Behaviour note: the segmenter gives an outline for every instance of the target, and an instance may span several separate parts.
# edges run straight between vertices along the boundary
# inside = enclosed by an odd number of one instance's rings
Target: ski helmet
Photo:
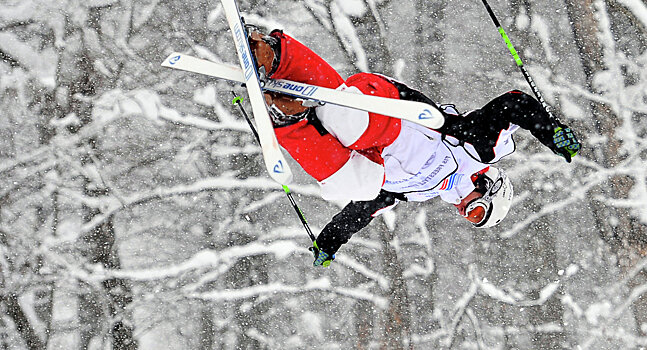
[[[488,171],[478,176],[474,183],[476,187],[476,191],[481,193],[482,196],[474,199],[467,204],[465,212],[469,214],[474,211],[479,212],[480,211],[484,213],[483,218],[478,222],[472,224],[476,227],[483,228],[495,226],[503,220],[507,214],[511,206],[513,194],[513,187],[511,182],[505,173],[501,170],[491,167]]]

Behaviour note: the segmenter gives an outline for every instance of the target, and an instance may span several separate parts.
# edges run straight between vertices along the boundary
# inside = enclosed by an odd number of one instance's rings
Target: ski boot
[[[260,78],[262,81],[270,77],[278,68],[280,60],[280,52],[281,44],[278,38],[268,35],[263,34],[256,26],[245,24],[246,31],[248,35],[248,41],[258,69]],[[294,124],[307,117],[312,110],[313,104],[303,100],[279,93],[271,92],[265,92],[264,96],[274,127],[280,127]]]

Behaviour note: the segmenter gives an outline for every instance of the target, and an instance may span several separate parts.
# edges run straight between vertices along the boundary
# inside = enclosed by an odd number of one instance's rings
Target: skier
[[[498,96],[483,107],[465,114],[458,113],[454,105],[439,105],[445,116],[445,123],[441,128],[433,130],[408,121],[330,104],[320,105],[276,93],[265,93],[265,98],[279,143],[320,185],[323,198],[329,200],[351,200],[323,229],[313,244],[314,266],[329,266],[339,248],[380,213],[402,201],[424,201],[437,196],[456,207],[459,213],[476,227],[491,227],[502,221],[510,209],[513,193],[512,183],[503,170],[490,166],[516,150],[512,134],[519,128],[526,129],[543,144],[570,162],[581,146],[571,129],[549,116],[538,100],[516,89]],[[345,80],[326,62],[303,44],[277,29],[265,36],[257,27],[247,26],[249,42],[261,75],[275,79],[286,79],[350,92],[436,104],[420,92],[384,75],[365,73],[356,74]]]

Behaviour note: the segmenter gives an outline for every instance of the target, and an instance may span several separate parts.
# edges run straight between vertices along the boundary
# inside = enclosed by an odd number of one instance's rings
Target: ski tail
[[[165,59],[161,65],[164,67],[176,69],[200,74],[219,78],[241,83],[245,82],[244,77],[240,68],[236,66],[213,62],[177,52],[173,52]]]

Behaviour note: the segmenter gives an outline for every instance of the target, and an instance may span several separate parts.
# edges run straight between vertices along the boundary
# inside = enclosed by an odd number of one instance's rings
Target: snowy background
[[[172,50],[220,62],[237,63],[231,36],[218,1],[106,0],[0,0],[0,349],[647,349],[647,334],[647,3],[642,0],[489,0],[543,94],[564,122],[577,130],[586,148],[568,165],[524,131],[516,133],[518,151],[500,163],[515,183],[516,202],[507,219],[495,229],[477,230],[455,214],[455,209],[439,200],[420,204],[405,203],[355,236],[329,269],[313,269],[308,237],[283,192],[265,173],[260,152],[244,120],[230,104],[232,90],[244,94],[242,87],[159,66]],[[530,90],[479,0],[240,0],[240,7],[247,21],[268,28],[280,28],[313,48],[345,77],[360,71],[380,72],[398,78],[443,103],[455,103],[462,112],[478,107],[509,89]],[[317,184],[292,162],[297,177],[290,187],[313,229],[317,233],[344,204],[320,200]]]

